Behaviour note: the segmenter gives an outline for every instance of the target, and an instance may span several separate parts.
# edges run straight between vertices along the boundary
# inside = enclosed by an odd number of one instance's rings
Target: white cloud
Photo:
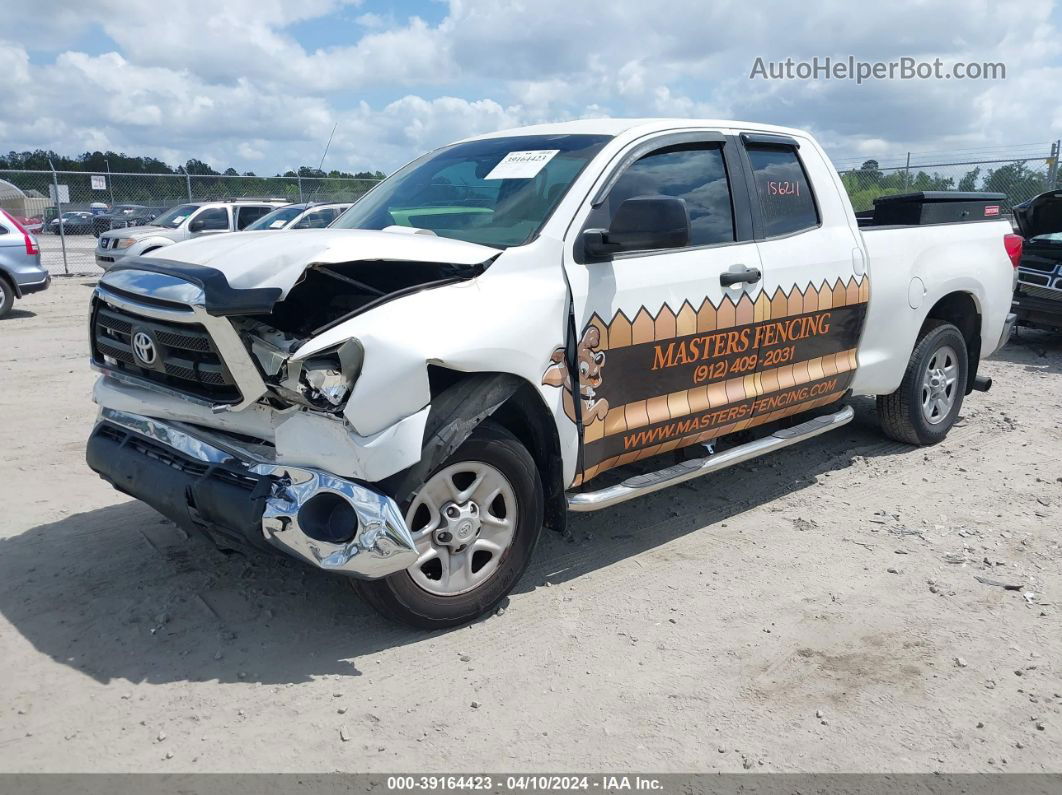
[[[50,148],[67,153],[108,147],[174,159],[214,156],[216,166],[275,170],[316,163],[334,124],[339,124],[326,167],[391,169],[428,148],[480,131],[539,121],[601,115],[663,115],[746,118],[810,128],[836,153],[857,156],[1048,140],[1062,136],[1062,112],[1049,98],[1062,73],[1062,37],[1052,0],[1003,0],[987,6],[956,0],[931,4],[908,0],[858,7],[836,0],[808,4],[680,1],[664,5],[596,0],[573,6],[570,0],[450,0],[447,15],[439,24],[364,11],[348,17],[340,0],[209,0],[170,4],[161,18],[158,6],[131,0],[101,0],[58,10],[20,24],[19,43],[0,42],[0,71],[18,90],[6,97],[0,133],[4,148]],[[1004,81],[773,82],[748,79],[753,60],[851,55],[868,61],[907,57],[1006,62],[1009,78]],[[328,22],[351,37],[349,42],[319,47],[301,26],[331,14]],[[117,51],[98,54],[78,51],[75,44],[98,37]]]

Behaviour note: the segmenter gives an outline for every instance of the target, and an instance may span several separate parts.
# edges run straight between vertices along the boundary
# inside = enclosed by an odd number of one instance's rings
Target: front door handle
[[[720,284],[725,287],[741,283],[747,283],[752,284],[758,282],[761,278],[761,271],[757,268],[751,268],[742,266],[742,270],[736,270],[725,272],[720,275]]]

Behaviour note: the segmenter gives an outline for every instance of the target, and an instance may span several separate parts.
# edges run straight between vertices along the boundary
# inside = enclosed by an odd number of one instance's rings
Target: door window
[[[229,228],[228,211],[224,208],[209,208],[200,212],[193,221],[197,231],[227,231]]]
[[[731,242],[735,239],[734,220],[730,191],[721,146],[693,143],[674,145],[651,153],[639,159],[624,172],[610,192],[608,200],[609,218],[613,217],[623,201],[636,196],[659,195],[680,198],[686,203],[691,223],[690,246],[702,246]]]
[[[296,229],[323,228],[328,226],[337,217],[337,211],[333,208],[326,208],[318,210],[312,211],[299,220],[292,228]]]
[[[763,146],[751,145],[746,148],[751,163],[757,198],[762,209],[764,224],[763,237],[773,237],[791,234],[819,226],[819,216],[812,190],[795,148],[788,146]]]
[[[244,230],[248,225],[269,213],[273,208],[269,206],[242,206],[237,209],[237,230]]]

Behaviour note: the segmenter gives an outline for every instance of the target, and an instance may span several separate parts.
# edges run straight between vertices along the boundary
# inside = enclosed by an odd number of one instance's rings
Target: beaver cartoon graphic
[[[583,424],[587,425],[604,418],[609,409],[608,400],[596,398],[596,391],[603,382],[602,369],[605,363],[605,352],[594,350],[600,343],[600,330],[595,326],[588,326],[585,331],[577,347],[577,359],[580,384],[579,390],[582,401]],[[574,402],[574,391],[571,376],[565,361],[565,346],[558,346],[551,355],[551,363],[544,372],[542,382],[545,385],[560,387],[564,390],[563,397],[563,406],[565,414],[573,423],[577,421]]]

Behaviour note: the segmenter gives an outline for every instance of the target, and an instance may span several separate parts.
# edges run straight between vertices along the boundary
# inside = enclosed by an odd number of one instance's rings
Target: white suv
[[[148,225],[108,231],[100,236],[95,252],[96,264],[106,271],[124,256],[143,254],[164,246],[203,235],[239,231],[270,212],[289,203],[282,199],[234,199],[209,202],[193,202],[176,206],[156,218]]]

